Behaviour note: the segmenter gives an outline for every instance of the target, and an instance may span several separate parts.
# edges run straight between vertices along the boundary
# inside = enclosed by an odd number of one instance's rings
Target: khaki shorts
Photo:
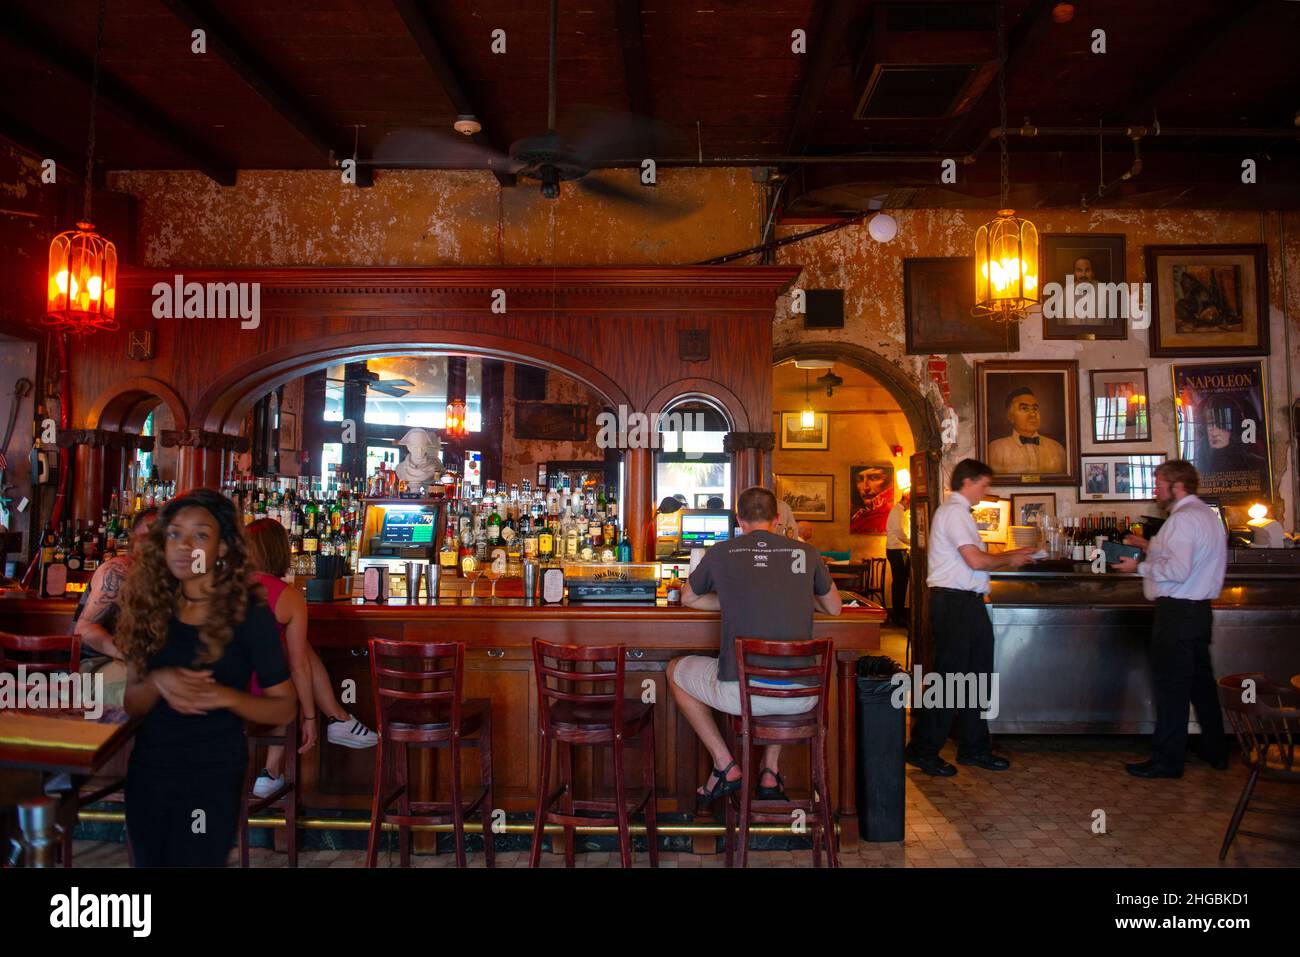
[[[739,681],[720,681],[718,677],[719,659],[711,656],[688,656],[678,660],[673,673],[673,682],[689,695],[716,710],[735,715],[741,714]],[[753,695],[751,699],[752,713],[756,715],[793,714],[809,711],[817,705],[818,697],[779,698]],[[759,681],[751,679],[752,684]]]
[[[128,670],[126,661],[107,657],[95,656],[81,660],[79,669],[82,674],[101,674],[103,681],[103,707],[107,709],[123,709],[124,693],[127,682]]]

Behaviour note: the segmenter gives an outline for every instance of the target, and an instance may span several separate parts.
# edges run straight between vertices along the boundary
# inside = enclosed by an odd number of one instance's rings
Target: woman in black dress
[[[244,720],[271,725],[287,723],[297,711],[296,697],[272,613],[251,589],[243,536],[233,504],[215,491],[198,489],[166,504],[130,570],[116,642],[130,664],[124,706],[129,714],[145,718],[136,736],[125,786],[127,832],[135,866],[224,866],[235,839],[247,757]],[[263,692],[255,697],[246,691],[254,673]]]

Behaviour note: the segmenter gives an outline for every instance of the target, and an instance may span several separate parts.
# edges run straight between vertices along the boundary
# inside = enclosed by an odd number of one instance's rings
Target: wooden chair
[[[887,562],[884,557],[863,560],[866,566],[863,576],[863,584],[861,592],[866,599],[876,599],[881,606],[885,606],[885,575]]]
[[[29,676],[37,672],[46,674],[75,673],[79,672],[81,643],[77,635],[21,635],[0,631],[0,672],[17,675],[20,665]]]
[[[239,848],[240,868],[249,867],[249,835],[251,815],[275,806],[283,811],[286,830],[286,851],[288,867],[296,868],[298,863],[298,830],[297,821],[301,807],[301,795],[298,787],[299,765],[298,743],[299,739],[298,722],[296,717],[279,731],[273,726],[248,723],[246,729],[249,756],[240,808]],[[264,799],[256,797],[252,790],[259,770],[263,765],[257,760],[259,747],[280,746],[284,749],[284,783]]]
[[[494,808],[491,739],[491,707],[489,699],[462,700],[465,644],[458,642],[422,643],[371,638],[369,646],[378,740],[366,867],[375,867],[383,824],[392,823],[398,826],[400,865],[410,865],[410,828],[414,825],[453,825],[457,866],[466,867],[465,817],[480,812],[486,866],[494,867],[494,842],[491,827]],[[411,801],[408,753],[410,748],[449,750],[449,801]],[[482,790],[468,805],[462,795],[461,752],[464,747],[478,747]],[[396,801],[398,811],[388,811]]]
[[[0,631],[0,673],[17,675],[21,666],[29,677],[37,673],[48,675],[79,673],[81,641],[77,635],[21,635]],[[60,848],[60,856],[64,867],[72,867],[73,837],[78,813],[81,807],[98,801],[122,787],[122,781],[115,781],[88,794],[82,795],[80,788],[81,779],[73,778],[73,790],[66,792],[65,803],[60,809],[63,820]]]
[[[653,703],[624,698],[625,645],[581,646],[556,644],[535,639],[532,646],[541,716],[539,727],[541,751],[538,797],[529,866],[539,866],[545,824],[558,823],[565,827],[565,867],[574,867],[574,827],[594,821],[576,812],[587,811],[613,815],[617,823],[622,867],[633,865],[629,817],[644,812],[648,856],[652,867],[658,867]],[[575,800],[573,746],[612,745],[615,801]],[[639,738],[645,791],[629,810],[625,771],[625,744]],[[559,787],[555,792],[549,792],[552,745],[557,750]],[[550,810],[562,800],[562,811]]]
[[[732,867],[738,838],[739,867],[746,867],[749,830],[751,823],[772,823],[791,826],[798,810],[812,837],[813,867],[821,867],[821,849],[824,844],[830,868],[838,868],[836,822],[829,783],[827,749],[832,649],[830,638],[793,642],[767,641],[740,637],[736,639],[736,656],[740,689],[741,715],[732,717],[738,738],[743,784],[740,794],[738,827],[736,802],[728,800],[726,814],[726,866]],[[753,797],[758,768],[754,759],[754,749],[771,745],[786,746],[805,743],[810,747],[811,791],[808,800],[757,800]],[[755,715],[755,699],[794,699],[815,697],[819,700],[807,711],[795,714]],[[762,657],[815,658],[814,664],[776,665],[755,660]],[[754,682],[791,682],[815,677],[816,685],[788,684],[782,687]]]
[[[1280,840],[1287,839],[1251,831],[1238,831],[1258,781],[1262,778],[1295,783],[1300,782],[1300,715],[1300,694],[1290,686],[1276,684],[1262,674],[1243,673],[1224,677],[1218,681],[1220,701],[1241,749],[1243,762],[1250,773],[1229,822],[1218,858],[1224,860],[1237,833]],[[1246,702],[1248,681],[1253,682],[1252,701]]]

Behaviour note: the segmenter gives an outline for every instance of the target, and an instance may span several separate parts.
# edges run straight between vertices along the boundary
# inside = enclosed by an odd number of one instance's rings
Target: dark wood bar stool
[[[726,864],[732,867],[737,839],[739,846],[739,867],[746,867],[750,823],[793,824],[795,811],[801,811],[812,840],[813,866],[821,867],[821,850],[824,843],[830,868],[838,867],[836,825],[828,777],[827,741],[832,643],[830,639],[790,642],[737,638],[735,647],[742,714],[733,717],[733,726],[738,736],[743,785],[740,793],[738,823],[736,803],[727,801]],[[812,789],[808,800],[755,800],[757,769],[754,759],[754,749],[771,745],[785,746],[803,743],[809,745]],[[794,714],[756,715],[753,708],[762,699],[798,700],[815,698],[819,700],[807,711]],[[761,656],[817,659],[813,664],[792,663],[785,666],[754,660]],[[818,679],[815,685],[791,684],[796,680]]]
[[[539,866],[545,824],[560,823],[565,829],[565,866],[574,867],[574,826],[592,824],[596,819],[576,813],[586,811],[613,815],[617,821],[622,867],[632,866],[632,846],[629,820],[632,815],[644,812],[648,853],[651,867],[658,867],[653,703],[624,699],[625,645],[598,646],[559,645],[534,638],[532,645],[541,717],[539,728],[541,751],[537,806],[529,866]],[[612,745],[615,801],[575,800],[573,746]],[[629,810],[624,760],[626,741],[639,738],[645,791]],[[552,745],[557,749],[559,788],[549,792]],[[562,811],[549,810],[558,802],[562,802]]]
[[[299,757],[298,753],[299,727],[296,717],[280,730],[268,725],[246,724],[246,734],[248,745],[248,761],[241,802],[239,836],[239,856],[241,869],[249,867],[249,844],[250,816],[271,807],[277,807],[283,811],[285,821],[287,864],[296,869],[298,861],[298,836],[297,819],[302,806],[298,785]],[[269,795],[261,799],[252,793],[259,769],[264,765],[257,760],[259,747],[282,746],[284,750],[284,783]]]
[[[494,846],[492,830],[493,796],[490,700],[482,699],[462,700],[465,645],[458,642],[422,643],[370,639],[369,645],[378,739],[366,867],[375,867],[384,822],[398,825],[400,863],[404,868],[410,864],[410,827],[416,825],[453,825],[457,866],[466,867],[464,819],[478,810],[481,818],[486,866],[494,866]],[[412,802],[408,758],[409,748],[449,750],[449,801]],[[466,806],[461,787],[461,748],[479,748],[482,791]],[[388,810],[396,802],[399,806],[395,813]]]

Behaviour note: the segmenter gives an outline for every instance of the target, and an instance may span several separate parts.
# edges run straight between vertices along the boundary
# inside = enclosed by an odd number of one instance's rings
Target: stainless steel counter
[[[1086,565],[994,573],[989,610],[995,633],[995,668],[999,676],[1000,714],[989,722],[994,733],[1148,733],[1154,728],[1154,704],[1147,653],[1154,606],[1144,598],[1138,575],[1092,574]],[[1230,565],[1223,593],[1214,605],[1214,636],[1211,649],[1216,675],[1255,670],[1283,680],[1300,671],[1300,568],[1294,565],[1234,563]]]

